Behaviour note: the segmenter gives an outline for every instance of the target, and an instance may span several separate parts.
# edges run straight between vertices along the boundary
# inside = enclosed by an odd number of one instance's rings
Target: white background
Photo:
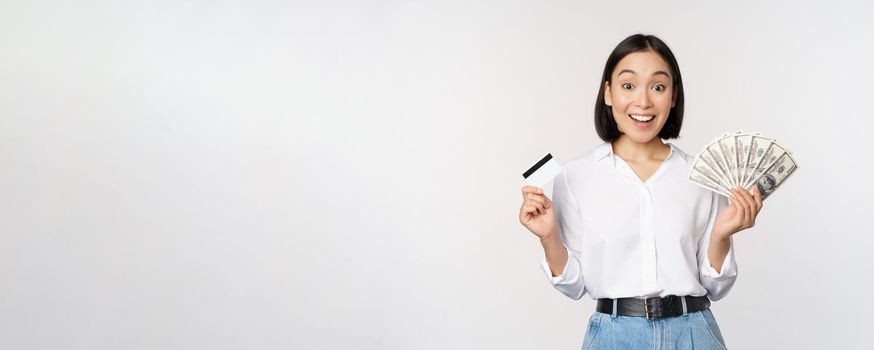
[[[595,302],[588,296],[574,302],[552,288],[537,265],[543,253],[536,238],[519,224],[521,173],[546,151],[562,163],[598,145],[591,114],[607,54],[624,38],[637,32],[658,35],[675,51],[686,84],[686,119],[678,145],[693,155],[713,136],[738,129],[763,132],[793,149],[801,169],[766,204],[755,227],[734,237],[740,274],[732,292],[712,306],[729,347],[737,349],[871,349],[873,201],[870,153],[874,113],[871,4],[774,2],[686,5],[679,2],[411,1],[292,2],[270,1],[0,1],[0,349],[578,349]]]

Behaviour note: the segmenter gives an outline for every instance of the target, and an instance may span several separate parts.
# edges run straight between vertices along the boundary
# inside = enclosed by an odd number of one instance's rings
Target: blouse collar
[[[600,161],[606,159],[612,159],[615,167],[615,160],[613,151],[612,146],[612,142],[605,142],[600,145],[596,147],[594,156],[596,161]],[[688,164],[688,161],[686,159],[686,154],[677,146],[672,143],[662,141],[671,147],[671,151],[666,160],[672,158],[670,157],[679,158],[683,162]]]

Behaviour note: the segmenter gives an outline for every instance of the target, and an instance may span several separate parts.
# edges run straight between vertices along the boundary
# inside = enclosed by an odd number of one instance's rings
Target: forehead
[[[666,77],[662,74],[656,74],[659,72],[666,72],[670,77],[670,69],[666,61],[660,55],[655,52],[649,51],[638,52],[632,53],[622,58],[618,63],[613,72],[613,77],[618,77],[624,71],[632,71],[636,74],[628,73],[623,73],[621,77],[650,77],[654,75],[657,77]]]

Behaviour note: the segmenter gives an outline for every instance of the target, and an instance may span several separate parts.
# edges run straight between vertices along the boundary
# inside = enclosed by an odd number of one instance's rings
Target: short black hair
[[[605,82],[610,82],[612,73],[621,59],[632,53],[650,50],[660,55],[668,65],[670,69],[676,96],[675,104],[672,108],[667,119],[658,136],[663,139],[674,139],[679,137],[683,119],[684,103],[683,86],[679,67],[674,55],[667,45],[660,39],[652,35],[635,34],[628,37],[618,44],[607,59],[600,85],[594,113],[596,130],[600,138],[606,142],[616,141],[621,134],[613,117],[612,108],[604,103],[605,87]]]

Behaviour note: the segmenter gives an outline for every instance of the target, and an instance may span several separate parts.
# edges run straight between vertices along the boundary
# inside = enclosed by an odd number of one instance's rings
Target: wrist
[[[549,234],[542,237],[540,237],[541,244],[546,245],[553,245],[557,243],[562,244],[558,233],[556,229]]]
[[[729,233],[720,233],[714,232],[711,236],[711,242],[714,243],[728,243],[731,235],[733,234]]]

